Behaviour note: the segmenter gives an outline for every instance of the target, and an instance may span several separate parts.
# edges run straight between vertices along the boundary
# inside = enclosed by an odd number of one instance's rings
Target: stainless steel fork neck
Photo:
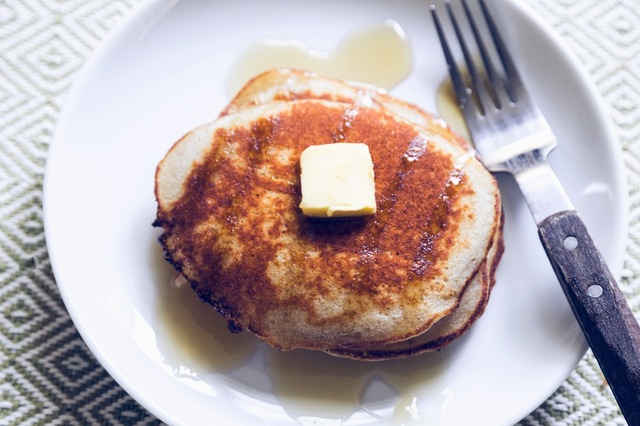
[[[523,195],[526,200],[536,223],[538,225],[547,218],[554,214],[565,211],[573,211],[575,209],[568,196],[559,181],[556,175],[546,161],[546,155],[541,155],[537,158],[534,158],[535,154],[533,151],[526,161],[529,162],[529,166],[513,170],[511,172],[518,184]]]
[[[536,224],[540,224],[543,220],[554,214],[565,211],[573,211],[574,207],[554,172],[550,167],[546,158],[556,145],[556,140],[551,130],[545,126],[537,132],[523,137],[519,140],[505,145],[486,154],[481,153],[481,158],[487,168],[493,172],[507,172],[513,175],[518,184],[535,220]]]

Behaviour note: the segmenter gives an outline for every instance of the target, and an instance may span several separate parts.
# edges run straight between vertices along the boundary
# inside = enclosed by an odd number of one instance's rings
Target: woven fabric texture
[[[162,424],[122,390],[97,362],[79,335],[66,311],[52,274],[45,243],[43,224],[42,190],[48,147],[65,98],[81,66],[109,31],[143,0],[0,0],[0,425],[88,425],[92,424],[139,425]],[[640,146],[637,142],[640,132],[640,2],[636,0],[527,0],[556,30],[578,56],[595,82],[611,112],[620,141],[627,170],[630,198],[630,236],[621,286],[635,312],[640,313]],[[592,355],[588,353],[564,384],[539,408],[521,421],[521,425],[626,425]]]

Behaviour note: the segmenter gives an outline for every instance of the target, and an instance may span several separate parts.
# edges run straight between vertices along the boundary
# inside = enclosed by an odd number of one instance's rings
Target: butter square
[[[304,150],[300,156],[302,200],[299,206],[305,215],[313,217],[338,217],[371,215],[376,212],[375,185],[373,164],[368,146],[362,143],[334,143],[328,144],[311,146]]]

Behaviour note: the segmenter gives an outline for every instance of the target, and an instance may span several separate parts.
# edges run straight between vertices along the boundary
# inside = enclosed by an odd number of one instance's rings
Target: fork
[[[557,144],[554,134],[524,85],[488,8],[483,0],[478,0],[489,35],[484,37],[466,0],[461,0],[470,35],[465,36],[449,0],[444,3],[464,60],[466,73],[456,63],[435,6],[430,7],[458,102],[476,150],[486,168],[493,172],[507,172],[513,175],[533,215],[542,244],[578,322],[629,425],[640,425],[640,327],[602,256],[594,244],[587,229],[547,161],[547,156]],[[467,39],[473,42],[479,52],[477,64],[471,53]],[[492,42],[494,55],[487,48]]]

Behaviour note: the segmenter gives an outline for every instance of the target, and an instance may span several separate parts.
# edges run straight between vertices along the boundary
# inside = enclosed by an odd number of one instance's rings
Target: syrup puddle
[[[434,353],[408,359],[370,363],[337,358],[320,352],[299,350],[281,353],[268,347],[265,353],[265,368],[273,386],[273,394],[289,417],[304,424],[310,421],[334,424],[356,424],[379,423],[399,425],[438,419],[442,413],[444,397],[432,397],[441,393],[434,387],[452,360],[452,353]]]
[[[356,30],[346,35],[331,52],[317,50],[298,40],[279,40],[265,39],[244,51],[232,66],[227,84],[227,95],[232,98],[248,80],[261,72],[274,68],[293,68],[304,69],[344,80],[369,84],[384,89],[390,89],[406,78],[412,68],[412,51],[404,31],[398,23],[388,19],[383,23]]]
[[[198,378],[212,371],[221,372],[231,371],[245,364],[256,352],[259,346],[257,339],[247,333],[235,334],[228,331],[226,322],[210,305],[203,303],[191,289],[188,284],[178,289],[171,284],[176,272],[162,257],[159,244],[152,245],[155,256],[152,260],[157,282],[155,306],[156,319],[160,326],[154,328],[156,335],[156,343],[166,365],[170,366],[174,374],[178,377]]]
[[[250,333],[233,334],[227,329],[225,320],[209,305],[201,302],[188,285],[178,288],[171,285],[173,270],[159,255],[155,261],[157,289],[155,300],[156,324],[154,328],[157,346],[162,356],[162,361],[179,381],[198,391],[216,398],[224,398],[232,405],[237,393],[255,401],[256,415],[260,415],[260,406],[273,406],[285,416],[302,424],[412,424],[437,423],[453,394],[444,395],[442,377],[455,361],[457,351],[449,349],[403,360],[376,362],[363,362],[337,358],[321,352],[301,350],[280,352],[262,343]]]
[[[239,367],[251,357],[259,347],[255,338],[247,333],[233,334],[227,328],[226,322],[211,306],[200,301],[196,294],[188,287],[178,289],[174,288],[166,289],[166,293],[159,296],[158,312],[162,320],[166,335],[169,339],[157,339],[170,343],[160,349],[167,361],[175,360],[174,367],[174,373],[191,371],[195,375],[205,373],[213,369],[224,372]]]

